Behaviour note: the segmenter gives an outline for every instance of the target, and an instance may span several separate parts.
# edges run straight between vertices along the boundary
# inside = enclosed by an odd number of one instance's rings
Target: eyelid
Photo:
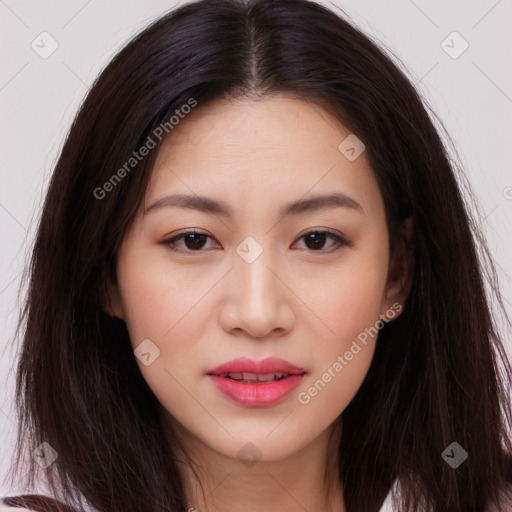
[[[162,241],[161,243],[166,246],[170,249],[174,251],[188,254],[206,252],[201,249],[196,251],[190,250],[177,249],[172,246],[172,244],[180,240],[185,236],[191,234],[196,234],[205,236],[213,240],[215,240],[213,236],[209,235],[209,234],[198,230],[194,228],[190,228],[186,230],[173,235],[173,236]]]
[[[335,241],[334,246],[328,249],[321,249],[317,250],[311,249],[304,249],[308,254],[323,255],[331,254],[345,247],[353,247],[353,242],[349,240],[341,233],[324,228],[309,228],[300,234],[293,243],[294,244],[303,239],[303,238],[311,233],[321,233],[331,237]],[[202,235],[217,242],[214,237],[206,233],[193,228],[186,229],[188,230],[180,232],[165,240],[161,243],[171,250],[182,254],[191,255],[195,253],[199,253],[207,252],[201,248],[196,250],[177,248],[173,245],[184,238],[186,235],[193,234]]]
[[[302,239],[306,236],[312,233],[318,233],[325,234],[332,237],[336,243],[334,247],[326,250],[322,249],[318,250],[306,250],[311,253],[326,254],[333,252],[344,247],[350,247],[354,244],[341,233],[324,228],[309,228],[296,238],[293,244]],[[188,254],[206,252],[202,249],[195,250],[185,249],[175,249],[171,244],[181,240],[187,235],[194,234],[202,235],[216,241],[215,238],[207,233],[200,231],[194,228],[190,228],[190,229],[180,232],[161,242],[172,250],[179,252]]]
[[[303,238],[311,233],[323,233],[328,235],[335,239],[336,243],[334,247],[330,249],[324,250],[316,250],[318,251],[311,250],[307,251],[313,254],[317,253],[320,254],[329,254],[338,250],[344,247],[351,247],[354,243],[339,232],[324,228],[309,228],[299,235],[296,240],[297,241]]]

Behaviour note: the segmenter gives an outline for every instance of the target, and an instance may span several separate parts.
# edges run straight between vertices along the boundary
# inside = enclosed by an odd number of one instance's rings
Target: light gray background
[[[0,74],[1,143],[0,219],[2,246],[0,260],[0,389],[5,390],[0,397],[0,435],[3,442],[0,452],[0,478],[8,472],[14,440],[15,416],[12,400],[15,354],[11,343],[19,309],[17,294],[20,274],[34,231],[35,224],[51,171],[73,116],[96,75],[128,38],[157,16],[177,4],[173,1],[79,0],[68,1],[0,0],[0,36],[2,55]],[[392,2],[373,0],[334,1],[368,34],[390,49],[405,65],[412,80],[442,120],[456,145],[473,188],[477,195],[481,212],[481,223],[500,271],[501,284],[509,315],[512,311],[511,261],[512,169],[512,69],[510,65],[512,0],[463,0],[453,1],[399,0]],[[30,46],[43,30],[49,32],[60,46],[48,59],[42,59]],[[460,57],[452,59],[440,45],[452,31],[457,31],[470,45]],[[14,492],[0,484],[0,495]],[[448,44],[460,49],[458,40]],[[509,332],[506,338],[510,348],[511,340]]]

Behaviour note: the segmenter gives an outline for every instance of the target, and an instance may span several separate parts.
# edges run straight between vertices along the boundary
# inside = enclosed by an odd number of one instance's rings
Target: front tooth
[[[280,379],[289,375],[285,373],[277,373],[275,372],[263,374],[258,374],[246,372],[241,373],[229,373],[222,376],[228,376],[235,380],[247,382],[267,382],[272,381],[276,379]]]
[[[258,377],[258,381],[265,382],[269,381],[274,379],[275,373],[267,373],[265,374],[258,374],[257,379]]]
[[[284,374],[276,373],[267,373],[265,374],[259,374],[258,376],[258,380],[260,381],[267,382],[272,380]]]

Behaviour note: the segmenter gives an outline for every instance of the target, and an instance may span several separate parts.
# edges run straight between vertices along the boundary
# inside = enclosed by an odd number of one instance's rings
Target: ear
[[[109,279],[107,283],[106,288],[103,293],[102,302],[102,307],[105,313],[110,316],[118,318],[124,320],[124,315],[121,298],[118,285]]]
[[[398,238],[389,262],[388,277],[382,307],[381,315],[386,316],[386,312],[393,311],[393,318],[396,318],[403,311],[405,302],[410,292],[412,285],[414,270],[414,245],[413,226],[411,218],[407,218],[402,223],[399,228]]]

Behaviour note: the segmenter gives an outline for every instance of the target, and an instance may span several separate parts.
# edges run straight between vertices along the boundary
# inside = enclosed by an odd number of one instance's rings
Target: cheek
[[[183,386],[189,387],[190,380],[203,375],[204,348],[197,341],[205,338],[204,328],[212,323],[208,316],[206,293],[225,271],[201,273],[191,265],[178,267],[170,263],[165,251],[149,248],[141,243],[128,246],[119,255],[117,270],[124,315],[132,346],[135,350],[135,356],[144,345],[144,353],[150,352],[149,365],[144,364],[144,359],[137,358],[137,363],[146,381],[164,407],[171,410],[190,407],[190,398]]]
[[[304,393],[298,396],[299,402],[306,407],[313,417],[325,415],[326,408],[341,413],[350,402],[362,384],[372,361],[379,329],[383,325],[380,319],[386,282],[388,261],[386,257],[387,245],[377,238],[372,246],[350,254],[341,267],[331,274],[322,287],[323,292],[316,295],[317,304],[314,310],[319,312],[320,321],[314,329],[316,333],[314,348],[311,352],[313,372],[299,391]],[[380,242],[385,249],[380,249]]]
[[[195,324],[189,322],[189,315],[197,314],[196,308],[211,281],[211,276],[207,283],[202,281],[193,267],[175,269],[169,262],[164,251],[143,247],[127,248],[126,253],[120,255],[118,263],[118,272],[124,315],[134,347],[144,339],[153,338],[161,344],[164,340],[172,340],[176,331],[182,330],[185,325],[189,328]],[[195,333],[184,333],[189,340]]]
[[[345,351],[352,341],[366,328],[373,325],[379,320],[386,286],[388,262],[386,243],[379,237],[375,237],[364,244],[347,250],[338,264],[327,270],[309,271],[301,293],[305,294],[307,287],[315,292],[309,294],[308,303],[313,311],[318,312],[319,323],[323,329],[323,335],[317,338],[323,345],[322,353],[332,355],[332,349]]]
[[[184,389],[191,374],[190,369],[200,358],[199,348],[193,341],[201,338],[200,326],[202,322],[197,321],[197,305],[204,293],[203,287],[193,280],[193,270],[172,271],[155,252],[130,248],[118,261],[118,275],[123,307],[124,317],[135,354],[150,353],[149,357],[137,357],[136,361],[145,380],[164,408],[175,413],[180,410],[190,409],[190,397]]]
[[[298,390],[297,400],[307,413],[305,418],[317,418],[313,423],[321,421],[325,427],[347,407],[358,391],[367,373],[373,358],[377,336],[375,327],[379,319],[381,299],[381,288],[367,285],[363,286],[348,287],[336,295],[335,307],[328,300],[323,311],[328,325],[335,333],[328,336],[316,337],[315,349],[311,351],[313,371]]]

